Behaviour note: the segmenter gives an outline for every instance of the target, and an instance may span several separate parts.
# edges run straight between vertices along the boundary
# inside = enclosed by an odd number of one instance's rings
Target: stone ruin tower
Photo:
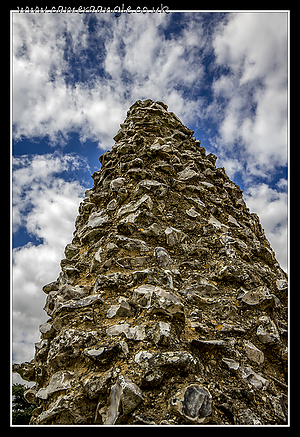
[[[31,361],[13,366],[23,379],[37,383],[24,394],[27,401],[36,405],[30,423],[40,425],[165,425],[200,424],[221,425],[228,424],[247,425],[286,424],[288,419],[287,384],[288,303],[287,276],[278,263],[263,230],[258,216],[247,208],[240,187],[230,180],[223,168],[215,168],[216,156],[205,151],[193,134],[165,104],[148,100],[133,103],[115,138],[113,149],[100,156],[101,169],[93,174],[94,187],[85,193],[75,224],[74,239],[65,247],[65,258],[61,262],[61,272],[57,280],[42,287],[47,296],[44,309],[49,318],[40,328],[41,340],[35,344],[35,358]]]

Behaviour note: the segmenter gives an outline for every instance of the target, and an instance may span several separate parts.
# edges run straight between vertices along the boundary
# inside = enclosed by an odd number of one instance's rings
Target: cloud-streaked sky
[[[206,12],[123,14],[118,18],[113,14],[12,14],[13,188],[13,360],[19,362],[31,360],[34,354],[34,343],[39,341],[38,325],[47,321],[47,316],[42,310],[46,297],[41,290],[42,286],[58,277],[64,247],[71,241],[79,204],[86,190],[92,187],[91,173],[99,169],[98,157],[114,144],[112,138],[125,118],[127,110],[136,100],[149,98],[164,101],[195,134],[207,151],[218,155],[217,167],[225,167],[227,174],[243,189],[246,202],[252,212],[258,213],[268,238],[282,267],[287,271],[287,220],[288,108],[288,12],[210,13]]]

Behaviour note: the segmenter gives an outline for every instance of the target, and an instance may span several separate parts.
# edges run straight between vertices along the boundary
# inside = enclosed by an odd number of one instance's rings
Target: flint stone
[[[258,364],[262,364],[264,361],[264,353],[253,345],[250,341],[246,341],[244,347],[245,345],[245,351],[247,355],[247,356],[250,360],[255,362]]]
[[[133,168],[129,170],[128,170],[126,174],[136,179],[143,179],[145,178],[147,173],[146,170],[139,168]]]
[[[188,197],[187,199],[194,203],[196,205],[194,206],[200,207],[200,210],[202,210],[202,208],[205,208],[205,204],[202,200],[198,198]],[[188,187],[192,187],[194,186],[190,186]]]
[[[131,281],[132,277],[131,274],[124,274],[117,272],[116,273],[106,274],[107,275],[102,274],[98,275],[95,282],[93,292],[97,294],[98,290],[109,289],[113,288],[118,289],[122,289],[127,286],[128,282]],[[111,266],[111,260],[108,260],[107,264],[109,261]]]
[[[241,226],[237,221],[235,218],[230,215],[229,214],[227,221],[231,226],[234,226],[240,228]]]
[[[69,244],[65,247],[65,251],[64,251],[66,259],[72,259],[79,251],[79,247],[76,246],[71,244]]]
[[[188,210],[186,210],[187,215],[193,218],[195,218],[202,215],[193,208],[195,207],[193,207]]]
[[[32,361],[28,362],[20,363],[22,364],[13,363],[12,368],[13,373],[17,373],[25,380],[31,382],[31,381],[35,381],[35,364],[33,359]]]
[[[173,318],[173,317],[184,320],[184,307],[179,298],[171,293],[161,290],[158,295],[155,291],[151,298],[151,303],[150,307],[148,311],[151,314],[155,314],[160,313],[165,314]]]
[[[194,339],[191,341],[191,345],[199,349],[204,352],[207,351],[217,348],[222,348],[232,350],[236,342],[237,341],[233,338],[227,338],[223,340],[206,340]]]
[[[148,332],[148,337],[150,333],[151,340],[156,344],[158,344],[164,346],[168,346],[170,345],[178,342],[176,335],[172,334],[172,324],[163,322],[159,321],[161,322],[156,323],[153,328],[149,331]]]
[[[185,351],[164,352],[160,353],[159,352],[153,353],[146,351],[139,351],[135,356],[135,362],[141,366],[146,368],[151,367],[174,367],[182,371],[193,373],[196,369],[198,365],[198,360],[192,356],[189,352]]]
[[[126,323],[118,325],[113,325],[108,328],[107,327],[106,334],[109,336],[115,336],[120,335],[123,333],[125,334],[126,338],[138,341],[144,340],[146,337],[145,326],[143,325],[137,325],[133,327],[130,327],[130,325]]]
[[[79,299],[83,298],[89,294],[90,288],[89,286],[77,286],[73,287],[68,284],[63,285],[57,292],[49,292],[46,301],[44,308],[43,308],[50,317],[63,302],[68,301],[72,299]]]
[[[111,388],[108,407],[103,411],[102,416],[102,420],[104,425],[114,425],[120,415],[125,415],[131,413],[143,400],[143,394],[141,389],[126,376],[120,375],[116,383]]]
[[[94,260],[95,260],[100,263],[101,263],[101,253],[103,252],[102,248],[99,248],[97,252],[96,252],[94,256]]]
[[[155,369],[151,369],[145,372],[142,377],[142,386],[155,387],[159,386],[160,385],[162,381],[164,376],[164,372],[161,369],[157,368]]]
[[[88,231],[81,236],[81,243],[83,244],[87,244],[91,242],[91,241],[95,242],[98,239],[103,235],[104,230],[99,227],[98,227]],[[83,229],[83,230],[84,231],[86,228]]]
[[[229,369],[234,370],[238,370],[239,366],[239,363],[236,361],[232,359],[223,357],[222,359],[222,363],[223,362],[227,365]]]
[[[52,324],[48,323],[44,323],[44,324],[39,325],[39,330],[42,335],[43,340],[44,339],[48,339],[54,336],[55,332],[56,332]]]
[[[38,404],[38,400],[36,398],[37,390],[33,387],[24,392],[24,397],[25,399],[28,403],[37,405]]]
[[[259,321],[263,322],[262,324],[258,326],[256,334],[260,341],[265,344],[272,344],[280,342],[280,336],[278,332],[277,328],[274,322],[266,316],[261,316],[263,317],[260,317]]]
[[[181,181],[186,181],[196,177],[199,178],[199,174],[193,170],[189,168],[187,168],[185,169],[179,173],[178,174],[178,179]]]
[[[112,305],[107,312],[106,317],[108,318],[112,318],[116,316],[121,317],[128,317],[134,314],[134,312],[130,306],[126,301],[122,301],[119,305]]]
[[[118,245],[119,245],[130,251],[135,250],[139,251],[140,252],[147,252],[151,250],[151,247],[146,244],[143,240],[136,239],[132,239],[124,236],[117,235],[116,237]]]
[[[113,191],[117,191],[121,188],[122,188],[125,182],[125,178],[120,177],[120,178],[115,179],[110,182],[110,189]]]
[[[183,290],[181,290],[181,293],[192,296],[199,293],[203,293],[214,294],[218,293],[218,288],[213,284],[204,278],[199,280],[197,284],[191,286]]]
[[[140,182],[139,183],[138,185],[143,187],[150,191],[150,190],[154,189],[154,190],[158,188],[162,185],[162,183],[154,180],[144,180]]]
[[[173,149],[173,148],[171,145],[165,144],[162,145],[158,143],[155,143],[150,146],[150,151],[154,152],[158,152],[158,154],[162,154],[164,156],[168,156],[169,153],[172,153]]]
[[[117,203],[116,199],[112,199],[108,204],[107,206],[107,210],[112,211],[116,209],[118,205],[118,201]]]
[[[137,218],[140,216],[141,212],[140,210],[139,210],[134,213],[129,214],[128,216],[119,221],[119,225],[127,223],[133,224],[135,223]]]
[[[58,291],[60,285],[58,281],[53,281],[53,282],[46,284],[42,289],[42,290],[45,294],[49,294],[47,293],[54,291]]]
[[[51,378],[49,383],[47,387],[39,389],[35,397],[45,400],[49,397],[48,396],[57,391],[66,390],[70,388],[71,388],[71,382],[73,378],[74,373],[73,373],[66,371],[59,371],[54,374]]]
[[[124,133],[122,130],[123,129],[119,129],[116,135],[115,136],[114,138],[113,136],[114,141],[117,142],[123,138],[125,134]]]
[[[286,280],[276,280],[276,284],[279,291],[287,290],[288,288],[288,284]]]
[[[163,247],[156,247],[154,250],[154,254],[156,257],[157,263],[159,267],[166,267],[173,263],[173,260],[168,253]]]
[[[95,294],[82,299],[76,300],[70,300],[66,303],[62,304],[57,307],[55,311],[55,315],[59,314],[61,311],[66,310],[73,310],[78,308],[82,308],[96,303],[101,303],[101,305],[104,301],[100,294]]]
[[[84,381],[83,387],[89,399],[94,399],[98,398],[100,394],[104,394],[107,390],[109,381],[111,380],[112,376],[112,371],[111,369],[103,373],[97,374],[93,374]]]
[[[243,409],[245,410],[240,410],[235,414],[234,418],[235,424],[240,425],[262,425],[262,424],[259,418],[249,409]]]
[[[55,416],[60,415],[58,414],[68,413],[69,411],[69,406],[73,399],[73,395],[71,394],[72,395],[68,395],[60,397],[52,404],[48,410],[44,411],[37,417],[36,421],[37,425],[42,425],[46,424]],[[70,424],[70,422],[66,420],[65,424]],[[64,421],[63,423],[60,424],[64,424]]]
[[[258,306],[262,309],[265,309],[270,306],[276,306],[276,307],[280,305],[280,302],[278,298],[274,295],[269,293],[269,291],[267,287],[262,286],[255,288],[255,291],[251,291],[245,292],[245,294],[240,297],[241,301],[246,304],[252,306]]]
[[[247,366],[243,367],[244,366],[239,366],[239,371],[243,379],[245,379],[256,388],[265,390],[267,389],[269,385],[269,381],[261,375],[257,373],[255,373],[251,367]]]
[[[182,417],[191,423],[207,423],[212,413],[212,397],[210,393],[206,388],[196,384],[192,384],[182,389],[178,392],[170,399],[169,403],[169,407],[172,412]]]
[[[165,231],[166,236],[167,240],[167,244],[170,246],[172,246],[176,245],[182,241],[185,236],[181,231],[172,227],[167,227]]]
[[[121,341],[109,346],[106,345],[94,347],[84,348],[84,355],[98,363],[104,364],[110,362],[114,359],[121,355],[126,356],[129,350],[127,345],[125,341]]]
[[[168,315],[172,317],[176,317],[180,319],[184,319],[184,307],[182,303],[181,299],[172,293],[167,292],[160,287],[155,286],[151,285],[142,285],[134,290],[133,295],[134,300],[138,299],[138,303],[142,306],[149,309],[148,310],[151,314],[158,313],[162,313]]]
[[[102,225],[107,223],[109,219],[108,215],[103,215],[104,211],[105,210],[103,210],[99,212],[95,212],[90,215],[87,225],[88,227],[95,228],[102,226]]]
[[[142,196],[142,198],[137,201],[132,201],[125,205],[120,208],[117,214],[118,218],[125,214],[131,213],[136,211],[140,206],[145,205],[150,211],[153,207],[153,203],[150,196],[146,194]]]
[[[94,345],[98,341],[99,337],[99,331],[81,331],[73,329],[64,329],[54,338],[50,344],[50,346],[47,358],[47,364],[53,367],[64,367],[68,364],[69,365],[71,359],[78,357],[81,353],[82,348]]]
[[[210,215],[210,217],[208,221],[208,223],[213,225],[215,227],[219,229],[223,228],[222,227],[226,228],[230,228],[228,226],[223,224],[214,217],[215,216]]]
[[[154,223],[151,225],[146,229],[142,231],[142,234],[149,236],[151,236],[158,237],[160,233],[161,228],[160,227],[157,223]]]
[[[274,410],[275,415],[281,420],[285,422],[287,422],[288,416],[288,398],[285,394],[281,394],[283,395],[275,397],[273,396],[269,396],[272,405]]]

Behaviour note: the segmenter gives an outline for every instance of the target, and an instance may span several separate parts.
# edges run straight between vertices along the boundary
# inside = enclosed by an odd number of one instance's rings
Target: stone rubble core
[[[215,167],[217,156],[205,151],[193,134],[165,104],[148,100],[133,103],[115,138],[113,148],[100,156],[101,169],[92,175],[94,184],[80,204],[72,242],[66,246],[60,274],[57,280],[42,287],[47,296],[44,309],[50,318],[40,327],[41,339],[35,346],[35,356],[32,361],[13,365],[13,371],[18,372],[23,379],[37,383],[24,394],[27,401],[36,405],[30,424],[99,425],[154,425],[211,424],[262,425],[287,424],[288,338],[288,303],[287,276],[278,263],[263,230],[258,216],[247,208],[240,187],[230,180],[224,169]]]

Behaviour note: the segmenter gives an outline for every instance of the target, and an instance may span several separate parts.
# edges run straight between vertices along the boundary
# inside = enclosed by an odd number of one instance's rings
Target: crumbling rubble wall
[[[287,360],[288,324],[287,277],[277,261],[256,214],[250,213],[240,188],[230,180],[223,168],[216,168],[216,155],[208,154],[193,134],[164,103],[148,99],[132,105],[116,136],[112,150],[100,155],[101,169],[93,174],[94,187],[85,193],[85,198],[80,205],[72,242],[66,246],[60,274],[57,280],[42,287],[47,296],[44,309],[49,318],[40,328],[41,340],[36,345],[35,358],[30,363],[15,364],[13,369],[24,378],[37,384],[24,395],[28,401],[36,404],[30,424],[100,424],[104,425],[123,424],[135,425],[206,424],[216,425],[233,424],[287,424]]]

